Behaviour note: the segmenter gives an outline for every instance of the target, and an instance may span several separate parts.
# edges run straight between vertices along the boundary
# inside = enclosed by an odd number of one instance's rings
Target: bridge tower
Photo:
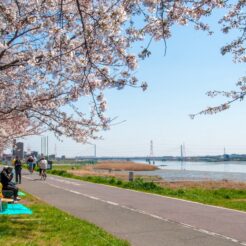
[[[154,157],[153,143],[152,139],[150,142],[150,152],[149,159],[149,163],[151,163],[151,158],[153,162],[153,164],[155,164]]]

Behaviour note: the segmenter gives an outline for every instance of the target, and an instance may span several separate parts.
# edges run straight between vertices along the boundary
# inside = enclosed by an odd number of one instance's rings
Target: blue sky
[[[149,85],[148,91],[143,92],[139,89],[127,88],[123,90],[110,90],[105,93],[109,105],[108,115],[112,117],[118,116],[118,121],[125,121],[124,123],[114,126],[108,132],[100,132],[104,139],[92,142],[97,145],[97,156],[147,156],[150,151],[150,141],[153,139],[154,155],[179,155],[180,144],[185,144],[186,155],[222,154],[224,146],[227,153],[246,153],[246,129],[242,126],[246,125],[246,102],[235,103],[230,110],[211,116],[199,116],[193,120],[189,119],[189,114],[195,113],[207,107],[223,102],[223,98],[211,99],[204,94],[210,90],[228,90],[235,89],[235,84],[239,78],[246,74],[242,64],[233,64],[231,55],[222,56],[219,49],[230,40],[229,36],[217,33],[212,36],[200,31],[196,31],[189,27],[174,27],[173,35],[167,42],[167,53],[164,57],[164,47],[162,42],[152,44],[151,48],[152,54],[150,58],[140,62],[136,75],[140,80],[147,81]],[[60,142],[49,134],[49,153],[53,153],[56,146],[58,156],[63,154],[67,156],[86,155],[93,155],[93,146],[80,144],[68,139]],[[25,138],[25,148],[40,151],[40,137]]]

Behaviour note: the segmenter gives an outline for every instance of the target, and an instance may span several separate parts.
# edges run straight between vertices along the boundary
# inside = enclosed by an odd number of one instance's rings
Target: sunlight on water
[[[159,170],[153,171],[135,172],[136,174],[145,175],[155,176],[156,175],[161,177],[166,180],[223,180],[246,181],[246,162],[184,162],[182,163],[178,161],[155,161],[155,165],[159,167]],[[138,162],[145,163],[145,161],[136,161]]]

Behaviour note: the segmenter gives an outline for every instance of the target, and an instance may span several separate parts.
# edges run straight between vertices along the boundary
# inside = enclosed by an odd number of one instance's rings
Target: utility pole
[[[183,161],[183,145],[180,146],[181,156],[181,161]]]
[[[12,158],[14,158],[16,146],[16,139],[13,140],[12,153]]]
[[[154,159],[154,153],[153,146],[153,142],[151,139],[150,144],[150,160],[149,165],[151,162],[151,157],[153,161],[153,164],[155,164]]]
[[[97,154],[96,151],[97,151],[96,148],[96,144],[95,144],[88,142],[86,143],[93,146],[94,146],[94,157],[95,159]]]
[[[54,149],[55,159],[57,156],[57,150],[56,143]]]
[[[41,153],[39,154],[43,155],[42,154],[48,158],[48,136],[41,136]]]
[[[97,155],[96,153],[97,149],[96,151],[96,144],[94,144],[94,155],[95,159]]]
[[[41,136],[41,150],[40,155],[44,154],[43,153],[43,136]]]
[[[29,144],[28,143],[27,150],[27,155],[31,155],[31,149]]]
[[[48,135],[47,138],[47,161],[49,159],[48,148]]]
[[[183,146],[182,143],[180,147],[181,157],[181,170],[185,169],[184,168],[184,155],[183,150]]]
[[[42,135],[41,138],[41,142],[40,155],[41,155],[43,150],[42,147]]]
[[[151,139],[150,144],[150,157],[153,157],[154,153],[153,155],[153,141]]]

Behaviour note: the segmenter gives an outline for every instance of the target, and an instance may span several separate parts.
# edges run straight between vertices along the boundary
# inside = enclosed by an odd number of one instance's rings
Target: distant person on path
[[[42,156],[39,162],[39,164],[38,164],[40,169],[39,170],[39,175],[41,175],[42,171],[45,173],[46,173],[46,171],[48,164],[47,160],[43,157]]]
[[[34,166],[33,162],[34,164],[34,159],[31,154],[27,159],[27,163],[29,168],[30,173],[33,173],[33,168],[34,170],[33,164]]]
[[[18,189],[12,181],[13,178],[12,167],[4,167],[0,174],[2,186],[3,191],[4,190],[9,190],[13,191],[14,199],[16,201],[21,199],[19,198],[18,197]]]
[[[41,175],[41,171],[40,164],[41,160],[44,159],[44,155],[41,153],[40,158],[37,160],[36,164],[39,169],[39,175]]]
[[[15,173],[16,183],[22,184],[21,183],[21,176],[22,164],[20,159],[17,155],[14,165],[15,169]]]

